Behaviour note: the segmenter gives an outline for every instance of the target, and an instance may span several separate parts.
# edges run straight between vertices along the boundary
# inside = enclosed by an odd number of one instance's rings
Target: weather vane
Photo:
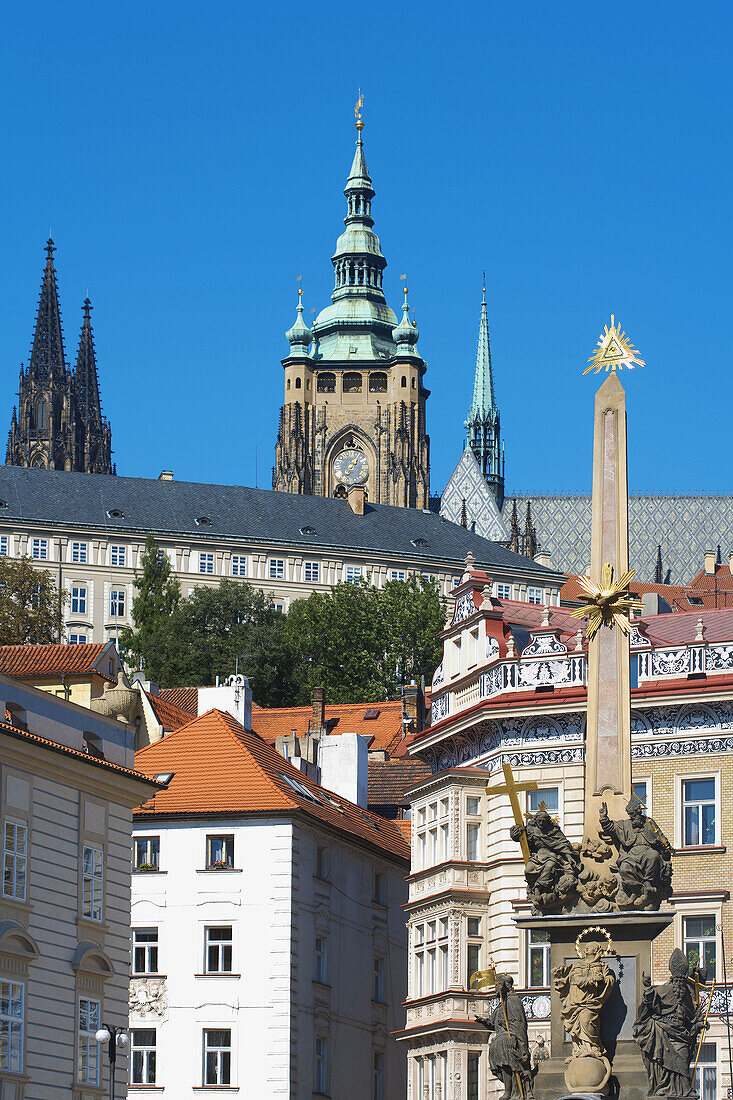
[[[584,375],[594,371],[597,375],[602,369],[615,371],[625,368],[632,369],[636,366],[645,366],[645,361],[640,358],[636,349],[621,329],[620,324],[616,324],[612,314],[610,328],[606,325],[598,341],[598,348],[588,360],[590,364],[583,372]]]
[[[364,124],[361,113],[364,103],[364,97],[359,88],[358,98],[354,107],[355,114],[355,126],[358,131],[360,131],[364,128]]]

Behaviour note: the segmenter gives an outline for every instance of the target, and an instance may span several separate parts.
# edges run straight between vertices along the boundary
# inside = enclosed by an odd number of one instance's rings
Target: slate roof
[[[83,645],[56,644],[40,645],[12,645],[0,646],[0,674],[18,678],[31,678],[54,677],[61,675],[87,675],[93,672],[108,680],[111,678],[95,667],[110,642],[102,642]]]
[[[363,517],[354,514],[347,501],[333,498],[292,494],[244,487],[67,472],[2,465],[0,475],[0,524],[33,524],[51,528],[55,526],[88,528],[107,532],[170,535],[262,544],[274,548],[280,545],[325,550],[375,551],[425,562],[426,567],[437,561],[461,565],[470,549],[479,565],[555,579],[560,575],[448,521],[431,511],[367,503]]]

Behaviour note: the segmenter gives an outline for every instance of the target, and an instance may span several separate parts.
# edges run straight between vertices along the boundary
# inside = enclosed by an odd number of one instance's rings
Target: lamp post
[[[128,1038],[124,1028],[108,1026],[104,1024],[95,1034],[95,1039],[100,1044],[108,1043],[108,1055],[110,1071],[110,1100],[115,1100],[115,1076],[117,1048],[123,1049],[127,1046]]]

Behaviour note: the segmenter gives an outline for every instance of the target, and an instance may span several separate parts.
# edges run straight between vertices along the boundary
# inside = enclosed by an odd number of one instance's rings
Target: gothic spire
[[[45,248],[47,257],[42,283],[30,358],[29,375],[34,382],[43,382],[64,377],[67,369],[65,359],[56,274],[53,259],[55,248],[53,241],[50,237]]]
[[[500,438],[500,413],[495,401],[488,324],[485,277],[484,273],[478,342],[475,371],[473,400],[464,424],[466,431],[466,447],[472,450],[500,509],[504,499],[504,464],[503,449]]]
[[[483,420],[496,408],[495,401],[489,335],[486,295],[485,276],[484,281],[476,362],[473,399],[468,416],[469,423],[478,418]]]
[[[80,337],[75,370],[75,380],[79,414],[85,424],[97,428],[101,427],[102,417],[97,368],[90,314],[92,307],[88,296],[83,303],[83,322]]]

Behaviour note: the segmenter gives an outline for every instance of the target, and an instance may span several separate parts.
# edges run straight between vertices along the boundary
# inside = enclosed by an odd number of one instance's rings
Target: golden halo
[[[604,957],[615,954],[612,938],[608,930],[601,926],[592,926],[582,930],[577,937],[575,943],[576,954],[580,960],[583,958],[580,947],[584,937],[591,933],[600,933],[604,935],[606,939],[607,945],[606,949],[603,953]]]

